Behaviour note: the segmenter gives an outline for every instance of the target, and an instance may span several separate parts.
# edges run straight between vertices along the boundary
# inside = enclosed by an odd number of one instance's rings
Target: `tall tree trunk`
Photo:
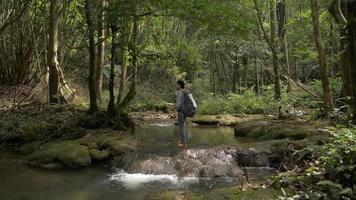
[[[116,115],[115,102],[114,85],[115,73],[114,68],[115,70],[115,57],[116,43],[115,45],[116,39],[116,35],[117,31],[115,26],[113,25],[111,25],[111,34],[112,39],[111,43],[111,60],[110,71],[109,90],[109,101],[107,111],[109,115],[114,116]]]
[[[58,68],[59,70],[58,53],[58,33],[59,19],[60,1],[58,0],[51,0],[50,10],[49,33],[48,59],[49,73],[48,91],[49,93],[48,97],[49,103],[59,103],[60,101],[61,95],[59,85],[60,87],[59,77],[59,73]]]
[[[130,42],[132,38],[133,30],[133,29],[130,24],[126,25],[126,29],[124,29],[121,35],[121,44],[122,48],[120,48],[119,53],[119,64],[121,68],[120,69],[120,74],[119,91],[117,99],[117,106],[119,106],[124,96],[124,91],[126,86],[127,70],[128,65],[126,59],[127,61],[127,51],[125,48]],[[128,33],[128,37],[127,35]]]
[[[226,86],[226,93],[229,93],[230,91],[229,85],[229,81],[225,68],[225,64],[223,59],[223,55],[221,53],[220,55],[220,59],[223,71],[224,78]]]
[[[331,110],[329,109],[333,108],[333,103],[332,94],[329,81],[329,71],[328,66],[326,62],[325,48],[321,35],[320,27],[319,14],[319,4],[318,0],[311,0],[312,17],[314,34],[315,42],[318,53],[319,59],[320,71],[323,90],[324,103],[325,105],[326,110]]]
[[[104,42],[105,34],[105,23],[104,25],[105,17],[104,9],[105,7],[105,0],[100,0],[99,2],[98,29],[98,43],[97,50],[96,77],[96,86],[95,84],[98,101],[99,100],[100,102],[102,99],[102,84],[103,74],[102,72],[104,63],[105,55],[105,40]]]
[[[347,37],[348,38],[347,32],[344,27],[340,27],[340,52],[341,50],[340,57],[341,66],[342,78],[342,84],[341,97],[344,97],[351,96],[352,92],[351,85],[351,79],[350,75],[351,71],[350,72],[351,66],[350,49],[348,45],[347,45],[349,41],[348,41]]]
[[[276,31],[277,20],[276,11],[276,1],[274,0],[270,0],[270,23],[271,29],[270,27],[271,33],[271,46],[273,52],[274,49],[275,51],[277,46]],[[275,95],[275,99],[279,100],[280,98],[281,100],[281,93],[280,78],[277,59],[277,54],[272,52],[272,63],[274,76],[274,81]]]
[[[245,89],[248,89],[248,66],[247,68],[248,64],[248,59],[247,55],[243,55],[242,60],[243,67],[244,73],[243,71],[244,75],[243,73],[244,79],[244,85]]]
[[[124,114],[128,112],[129,105],[136,95],[136,88],[138,80],[138,74],[137,55],[137,44],[138,24],[138,18],[134,16],[132,38],[130,42],[130,51],[132,59],[133,75],[132,74],[133,79],[131,82],[130,88],[124,99],[122,101],[118,106],[117,110],[120,115]]]
[[[87,23],[88,29],[89,47],[89,51],[90,59],[89,57],[90,62],[89,63],[90,66],[89,75],[88,81],[89,85],[90,105],[88,112],[89,113],[94,113],[98,111],[97,99],[96,86],[95,88],[96,78],[96,61],[95,42],[95,38],[94,34],[95,30],[95,27],[93,23],[93,13],[94,13],[92,1],[94,0],[85,0],[86,21]]]
[[[356,2],[354,1],[348,3],[348,8],[350,16],[348,21],[349,21],[348,29],[349,31],[350,50],[351,60],[351,71],[352,99],[352,107],[351,105],[353,112],[353,122],[356,123],[356,11],[355,13],[356,7]]]
[[[238,56],[236,54],[235,58],[235,62],[233,66],[232,84],[232,92],[235,93],[237,92],[236,87],[238,82],[239,64]]]
[[[290,65],[288,48],[287,35],[287,30],[286,28],[287,20],[286,5],[285,0],[278,2],[278,11],[279,31],[279,36],[281,43],[282,41],[281,50],[284,55],[284,59],[286,68],[287,78],[287,92],[291,91],[291,79],[290,81],[291,72]]]
[[[257,95],[260,95],[260,83],[259,85],[260,81],[260,78],[259,69],[257,61],[257,57],[255,56],[254,62],[255,66],[255,77],[256,75],[255,80],[256,78],[255,83],[256,87],[255,90]]]

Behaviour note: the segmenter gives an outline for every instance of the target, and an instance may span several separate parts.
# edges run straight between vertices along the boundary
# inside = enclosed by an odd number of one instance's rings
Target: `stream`
[[[130,166],[126,170],[102,165],[79,170],[61,170],[51,171],[31,168],[22,163],[20,156],[8,153],[0,152],[0,200],[7,200],[65,200],[84,200],[117,199],[133,200],[148,199],[152,194],[168,190],[177,190],[197,192],[204,192],[216,188],[225,187],[239,184],[243,178],[234,175],[228,176],[209,176],[209,166],[203,170],[207,175],[197,176],[196,173],[201,174],[202,169],[198,172],[194,163],[198,163],[201,155],[209,153],[211,149],[220,148],[228,148],[229,146],[252,147],[256,141],[234,137],[233,128],[225,127],[205,127],[193,126],[189,127],[189,147],[188,151],[183,152],[176,147],[178,139],[178,131],[175,125],[169,124],[145,124],[134,134],[139,142],[139,147]],[[263,183],[274,171],[269,168],[248,168],[249,180],[254,183]],[[236,172],[235,168],[229,166],[229,171]],[[177,167],[177,163],[181,163],[181,168]],[[185,170],[189,164],[190,170]],[[183,160],[188,156],[190,160]],[[228,174],[239,174],[237,172]]]

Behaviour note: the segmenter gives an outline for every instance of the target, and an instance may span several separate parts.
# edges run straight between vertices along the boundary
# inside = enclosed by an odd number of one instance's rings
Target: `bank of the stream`
[[[17,152],[15,156],[5,156],[10,159],[2,159],[2,168],[10,173],[2,173],[3,180],[16,179],[12,184],[5,186],[7,197],[14,199],[29,195],[29,199],[36,199],[38,188],[47,188],[47,186],[33,183],[32,176],[43,176],[45,183],[47,175],[57,180],[74,175],[79,179],[74,184],[70,199],[79,193],[77,198],[96,199],[103,198],[114,199],[116,195],[122,195],[130,199],[173,199],[204,199],[233,199],[237,198],[248,199],[276,199],[281,187],[292,189],[285,185],[276,185],[268,181],[276,171],[290,171],[294,165],[296,153],[315,146],[321,146],[328,143],[330,135],[325,129],[326,124],[300,120],[289,121],[273,119],[273,116],[256,115],[238,116],[225,115],[217,116],[200,116],[189,121],[189,149],[183,152],[176,147],[178,136],[174,115],[161,113],[133,113],[132,116],[137,125],[135,134],[125,131],[116,130],[115,126],[109,127],[110,122],[100,115],[88,118],[85,113],[72,107],[38,106],[24,107],[4,114],[1,118],[1,148]],[[62,189],[48,191],[47,195],[72,189],[60,181],[53,184]],[[19,196],[11,196],[18,184],[24,189]],[[87,177],[87,172],[96,174],[93,179]],[[82,192],[78,185],[83,185],[81,179],[86,180]],[[85,168],[77,171],[65,170],[68,168]],[[23,176],[17,177],[19,170],[26,172]],[[45,171],[37,167],[50,169],[55,171]],[[258,196],[265,192],[268,196]],[[145,191],[141,195],[136,192]],[[275,178],[275,182],[281,181]]]
[[[235,177],[228,173],[234,167],[218,160],[221,159],[231,159],[230,154],[225,154],[225,150],[238,146],[242,148],[254,147],[257,141],[234,137],[234,132],[232,128],[204,127],[194,126],[189,128],[190,136],[190,154],[186,154],[176,148],[177,134],[175,124],[163,124],[144,124],[133,136],[138,142],[138,150],[129,156],[128,165],[132,166],[125,170],[114,166],[118,163],[114,160],[106,164],[78,170],[47,170],[29,167],[21,155],[17,154],[2,153],[1,158],[0,189],[1,199],[49,199],[117,199],[118,197],[126,199],[164,199],[172,193],[183,194],[185,199],[201,198],[208,193],[214,193],[219,190],[226,194],[230,191],[235,191],[242,195],[250,195],[253,200],[257,193],[250,194],[254,189],[246,193],[239,190],[242,183],[247,184],[242,171],[238,171]],[[247,169],[249,173],[251,183],[258,185],[263,184],[275,171],[271,168],[266,167],[256,168],[251,167]],[[208,166],[204,169],[208,175],[194,175],[196,166],[204,160],[216,158],[215,165],[228,166],[219,172]],[[187,167],[175,169],[178,171],[169,171],[169,166],[165,164],[170,158],[172,162],[180,162]],[[152,170],[151,165],[160,169],[149,172],[144,170]],[[192,170],[184,175],[183,170]],[[134,163],[139,164],[139,168],[135,167]],[[235,163],[234,157],[230,162]],[[280,190],[274,190],[277,194]],[[192,198],[188,197],[188,193]]]

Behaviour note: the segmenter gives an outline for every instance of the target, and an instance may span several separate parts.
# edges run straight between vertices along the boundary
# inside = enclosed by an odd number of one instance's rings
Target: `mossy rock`
[[[235,132],[235,136],[240,137],[245,137],[254,138],[262,140],[269,140],[289,138],[295,140],[301,140],[307,137],[315,135],[320,135],[318,129],[311,126],[307,126],[300,124],[293,124],[288,122],[280,121],[275,121],[272,120],[268,121],[255,121],[243,122],[236,125],[234,130]]]
[[[89,166],[91,163],[91,158],[89,152],[88,147],[76,143],[64,141],[64,142],[46,144],[42,149],[36,151],[29,156],[29,160],[31,165],[39,166],[58,162],[69,168],[79,168]]]
[[[24,154],[30,154],[36,151],[41,144],[41,142],[39,141],[36,141],[32,142],[26,143],[20,148],[20,152]]]
[[[136,150],[135,149],[135,144],[131,142],[133,141],[121,140],[111,140],[104,144],[104,148],[105,147],[110,150],[113,154],[118,155],[132,151]]]
[[[101,151],[96,149],[92,149],[89,151],[91,159],[94,160],[104,160],[108,158],[111,154],[111,152],[107,150],[103,150]]]

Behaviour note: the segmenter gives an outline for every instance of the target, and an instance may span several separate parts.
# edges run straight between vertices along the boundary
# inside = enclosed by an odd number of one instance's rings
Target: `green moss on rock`
[[[289,138],[295,140],[301,140],[307,137],[315,135],[320,135],[318,129],[311,126],[306,126],[302,124],[293,124],[289,122],[280,121],[276,121],[270,120],[272,121],[252,121],[240,123],[235,126],[235,136],[241,137],[245,137],[254,138],[262,140],[269,140]]]
[[[29,157],[31,164],[41,166],[39,165],[58,162],[69,168],[78,168],[88,166],[91,164],[91,159],[88,148],[79,144],[65,141],[66,142],[52,143],[46,145],[41,149],[32,153]]]
[[[89,151],[91,159],[94,160],[103,160],[107,158],[111,155],[111,152],[107,150],[103,150],[101,151],[96,149],[92,149]]]

